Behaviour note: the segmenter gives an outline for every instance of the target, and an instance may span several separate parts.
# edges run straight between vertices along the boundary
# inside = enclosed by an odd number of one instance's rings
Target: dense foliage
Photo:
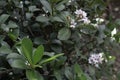
[[[120,25],[120,20],[113,22],[111,18],[107,12],[107,2],[103,0],[0,0],[0,80],[58,80],[98,80],[103,78],[107,78],[109,80],[114,80],[114,71],[112,67],[114,65],[115,57],[110,53],[119,53],[119,44],[120,40],[119,36],[118,27],[116,26]],[[104,15],[107,13],[109,16]]]

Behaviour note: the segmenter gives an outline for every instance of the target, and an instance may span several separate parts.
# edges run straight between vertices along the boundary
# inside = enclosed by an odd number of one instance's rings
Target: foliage
[[[26,78],[29,80],[96,80],[100,79],[105,76],[110,80],[112,80],[112,76],[114,72],[112,67],[116,58],[110,54],[113,52],[119,53],[119,47],[118,43],[120,42],[119,34],[117,25],[120,25],[120,20],[118,19],[115,23],[111,19],[106,21],[105,17],[101,20],[103,14],[106,10],[106,3],[102,0],[22,0],[0,0],[0,15],[1,13],[0,20],[0,57],[4,57],[0,59],[0,72],[5,71],[13,74],[9,74],[7,80],[15,80],[16,78],[19,80],[25,80]],[[103,53],[103,57],[104,59],[102,63],[97,67],[89,63],[88,59],[92,53],[98,54],[99,53]],[[81,17],[76,10],[83,10],[80,12],[84,13]],[[0,77],[1,80],[4,77]],[[80,19],[84,17],[84,19]],[[88,15],[84,14],[87,13]]]

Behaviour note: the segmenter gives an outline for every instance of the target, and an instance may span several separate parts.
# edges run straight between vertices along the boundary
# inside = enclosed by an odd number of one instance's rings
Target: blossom
[[[75,0],[69,0],[69,4],[70,3]]]
[[[96,53],[92,54],[91,54],[88,60],[89,64],[95,65],[95,67],[99,67],[99,64],[102,64],[103,60],[104,60],[103,55],[103,53],[95,54]]]
[[[114,34],[115,35],[117,33],[117,29],[115,27],[111,32],[111,39],[114,40],[115,40]]]
[[[77,24],[74,19],[71,19],[70,26],[71,28],[75,28]]]
[[[77,17],[84,18],[87,16],[87,13],[84,11],[80,9],[78,10],[76,10],[75,13],[77,16]]]
[[[117,33],[117,29],[115,28],[114,28],[111,33],[111,36],[113,36]]]
[[[97,23],[101,23],[105,21],[104,20],[103,18],[96,18],[95,21],[96,19]]]
[[[83,23],[85,24],[89,24],[90,22],[90,20],[86,17],[82,19]]]
[[[75,13],[78,19],[78,21],[83,21],[84,24],[89,24],[90,22],[90,21],[87,16],[87,13],[84,11],[80,9],[78,10],[76,10]]]

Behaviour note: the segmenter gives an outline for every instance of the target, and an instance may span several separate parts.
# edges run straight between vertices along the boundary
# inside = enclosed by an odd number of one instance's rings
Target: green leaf
[[[1,29],[6,32],[9,32],[9,27],[5,24],[1,24]]]
[[[7,59],[22,59],[22,56],[16,53],[10,53],[12,54],[8,54]]]
[[[54,17],[53,18],[52,16],[51,21],[63,22],[64,22],[60,17],[56,16]]]
[[[43,64],[51,61],[56,59],[58,57],[64,55],[62,54],[58,54],[54,56],[47,59],[41,61],[40,64]]]
[[[31,64],[32,62],[32,49],[33,45],[30,39],[26,38],[25,37],[22,41],[22,45],[20,46],[22,46],[22,50],[23,54]]]
[[[57,80],[63,80],[62,77],[60,70],[58,71],[59,70],[54,70],[54,74]]]
[[[120,80],[120,71],[118,71],[117,74],[117,80]]]
[[[119,25],[120,25],[120,19],[116,19],[115,23]]]
[[[8,18],[10,16],[7,14],[2,14],[0,17],[0,24],[4,23]]]
[[[66,67],[65,70],[65,75],[68,79],[69,80],[73,80],[73,75],[71,71],[71,68],[70,67]]]
[[[21,59],[19,59],[11,61],[10,65],[15,68],[23,69],[27,69],[27,66],[25,65],[25,61]]]
[[[38,45],[41,45],[46,43],[46,40],[40,37],[36,37],[35,39],[34,37],[34,43]]]
[[[58,4],[56,7],[56,9],[60,11],[64,9],[66,7],[62,4]]]
[[[4,40],[5,36],[4,35],[0,35],[0,43]]]
[[[12,50],[8,47],[4,45],[5,46],[1,46],[0,49],[0,53],[5,54],[12,53]]]
[[[9,21],[8,26],[10,28],[18,28],[18,26],[15,22],[11,21]]]
[[[61,53],[62,51],[62,47],[59,45],[53,44],[52,46],[51,44],[51,49],[57,53]]]
[[[46,9],[51,13],[49,14],[52,14],[52,10],[51,6],[48,1],[44,0],[40,0],[40,1],[45,8]]]
[[[29,6],[29,11],[33,12],[36,11],[41,10],[38,8],[35,7],[37,6]]]
[[[58,39],[63,40],[68,40],[70,38],[71,34],[71,33],[70,29],[66,28],[61,28],[63,29],[59,30],[58,35]]]
[[[36,21],[41,22],[46,22],[50,20],[46,17],[44,16],[38,16],[37,18],[36,16]]]
[[[78,80],[87,80],[86,76],[85,75],[79,65],[79,64],[76,63],[74,66],[74,69],[77,75]]]
[[[27,12],[26,14],[26,18],[29,19],[33,16],[33,13],[31,13]]]
[[[41,59],[43,55],[44,51],[44,47],[42,45],[38,47],[35,51],[33,57],[33,62],[34,64],[38,63]]]
[[[28,79],[29,80],[43,80],[43,78],[37,71],[33,70],[26,70],[26,75]]]
[[[89,68],[90,75],[93,76],[95,75],[95,68],[91,66],[87,67]]]

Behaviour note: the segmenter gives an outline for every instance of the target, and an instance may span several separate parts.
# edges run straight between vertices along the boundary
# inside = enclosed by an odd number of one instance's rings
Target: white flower
[[[71,19],[70,26],[71,28],[75,28],[77,24],[74,19]]]
[[[104,61],[103,54],[104,53],[94,54],[96,53],[92,54],[91,54],[88,60],[89,64],[91,64],[95,66],[95,67],[99,67],[99,64],[102,64],[103,59]]]
[[[78,10],[76,10],[75,13],[77,17],[79,20],[77,21],[83,21],[84,24],[89,24],[90,22],[90,21],[87,16],[87,13],[84,11],[80,9]]]
[[[115,28],[114,28],[111,33],[111,39],[114,40],[115,40],[114,34],[115,35],[117,33],[117,29]]]
[[[104,20],[103,18],[96,18],[95,21],[96,19],[97,23],[101,23],[105,21]]]
[[[117,29],[115,28],[114,28],[111,33],[111,36],[113,36],[117,33]]]
[[[30,66],[30,63],[27,61],[25,61],[25,64],[28,66]]]
[[[84,23],[85,24],[89,24],[91,21],[86,17],[87,18],[83,18],[82,20]]]
[[[90,24],[96,28],[98,28],[98,24],[94,23],[96,24],[92,23]]]
[[[69,4],[70,3],[75,0],[69,0]]]
[[[78,10],[76,10],[75,13],[77,16],[77,17],[84,18],[87,16],[87,13],[84,11],[80,9]]]

